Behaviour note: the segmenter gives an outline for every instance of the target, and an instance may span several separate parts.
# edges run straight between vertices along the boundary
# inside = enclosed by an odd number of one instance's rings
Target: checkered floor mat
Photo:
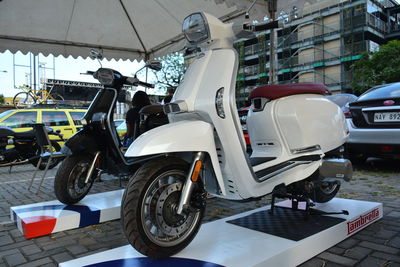
[[[345,221],[345,219],[327,216],[313,215],[306,217],[305,211],[298,211],[285,208],[276,208],[274,211],[274,215],[272,215],[267,211],[256,212],[250,215],[226,222],[250,229],[262,232],[295,241],[298,241],[315,234],[328,228]]]

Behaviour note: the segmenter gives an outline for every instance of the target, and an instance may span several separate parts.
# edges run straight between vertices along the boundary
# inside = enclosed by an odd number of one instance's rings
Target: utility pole
[[[270,45],[269,50],[270,54],[269,59],[270,64],[269,71],[269,84],[274,84],[275,82],[276,75],[275,70],[275,33],[276,33],[274,28],[270,28]],[[277,5],[277,0],[269,0],[268,3],[268,13],[269,11],[271,21],[273,21],[276,19]]]

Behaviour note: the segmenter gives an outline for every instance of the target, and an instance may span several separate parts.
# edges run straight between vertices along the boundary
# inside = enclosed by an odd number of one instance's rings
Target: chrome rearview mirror
[[[95,49],[91,49],[90,52],[90,57],[93,59],[97,59],[101,67],[102,67],[101,59],[102,60],[104,58],[101,52]]]
[[[100,51],[99,51],[95,49],[91,49],[90,52],[90,57],[94,59],[102,60],[103,58],[103,56]]]
[[[147,60],[145,67],[149,68],[156,71],[160,71],[162,68],[162,62],[158,60],[149,60],[148,62]]]

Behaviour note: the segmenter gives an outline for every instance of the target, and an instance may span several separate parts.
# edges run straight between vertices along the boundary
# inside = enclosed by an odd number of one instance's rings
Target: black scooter
[[[78,202],[86,196],[90,189],[95,179],[102,173],[106,173],[117,176],[124,174],[128,175],[134,173],[140,166],[143,159],[131,159],[125,158],[122,152],[121,143],[119,139],[115,128],[113,124],[113,115],[117,100],[124,103],[126,96],[126,91],[122,89],[124,85],[131,85],[135,86],[140,85],[145,87],[154,88],[155,85],[142,82],[136,77],[127,77],[114,70],[105,68],[101,68],[94,72],[87,72],[105,86],[98,92],[81,121],[83,125],[83,129],[78,132],[67,141],[61,151],[67,155],[59,168],[55,177],[54,188],[55,193],[58,200],[66,204],[72,204]],[[158,71],[162,68],[160,61],[150,61],[146,63],[145,67]]]
[[[36,136],[34,130],[22,132],[14,132],[11,128],[4,126],[0,126],[0,167],[12,166],[30,163],[36,167],[39,160],[41,151],[39,147],[36,142]],[[48,134],[57,136],[61,139],[58,141],[63,141],[62,136],[59,132],[54,132],[51,128],[47,128]],[[55,151],[60,151],[61,149],[60,145],[58,144],[56,140],[51,140],[52,146]],[[49,166],[49,169],[53,168],[60,162],[56,159],[53,159]],[[48,162],[42,162],[39,168],[43,170]],[[13,146],[8,148],[7,146]]]

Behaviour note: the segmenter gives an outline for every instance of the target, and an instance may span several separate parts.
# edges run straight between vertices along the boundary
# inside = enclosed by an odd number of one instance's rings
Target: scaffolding
[[[393,33],[395,28],[400,35],[400,9],[393,1],[369,0],[325,0],[311,6],[305,6],[302,13],[291,21],[287,21],[286,26],[277,31],[278,36],[276,49],[277,63],[275,67],[279,83],[308,82],[322,82],[333,92],[351,91],[351,64],[360,58],[363,52],[371,51],[373,46],[378,46],[385,43],[387,33]],[[239,73],[237,87],[237,98],[240,106],[245,105],[248,93],[256,86],[268,83],[269,61],[270,31],[258,34],[256,38],[238,41],[235,45],[240,52]],[[384,14],[390,19],[385,20]]]

